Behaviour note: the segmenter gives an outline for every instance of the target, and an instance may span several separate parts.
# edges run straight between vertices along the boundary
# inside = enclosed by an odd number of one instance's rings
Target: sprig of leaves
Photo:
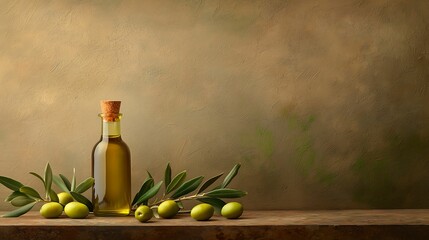
[[[169,162],[164,173],[164,180],[159,182],[156,185],[153,176],[148,172],[148,176],[143,183],[139,191],[135,196],[132,202],[133,209],[136,209],[140,204],[149,205],[153,210],[156,217],[157,206],[166,200],[171,199],[177,202],[181,209],[183,208],[182,201],[194,199],[206,203],[210,204],[214,207],[216,212],[220,212],[220,209],[226,204],[221,198],[239,198],[247,195],[247,192],[235,189],[227,188],[227,187],[238,173],[241,166],[240,164],[236,164],[226,176],[220,185],[206,192],[203,192],[214,184],[217,180],[223,176],[223,172],[210,178],[203,183],[204,176],[200,176],[187,180],[186,181],[187,172],[183,171],[179,173],[172,179],[172,170]],[[155,196],[159,191],[164,182],[165,190],[160,200],[155,200],[152,204],[148,204],[149,200]],[[197,191],[194,195],[190,193]],[[192,195],[186,196],[188,194]]]
[[[55,176],[49,163],[47,163],[44,172],[43,177],[35,172],[31,172],[29,173],[41,181],[44,187],[44,199],[42,196],[34,187],[27,186],[16,180],[4,176],[0,176],[0,183],[13,191],[5,200],[7,202],[18,208],[1,216],[4,217],[17,217],[29,212],[38,202],[59,202],[57,194],[52,188],[52,182],[64,191],[69,192],[75,200],[85,204],[92,211],[92,202],[82,195],[82,194],[94,185],[94,178],[88,178],[75,187],[76,183],[75,170],[73,170],[73,180],[74,184],[70,184],[67,178],[63,175]]]
[[[198,176],[200,177],[196,177],[185,182],[180,186],[179,186],[175,192],[171,197],[171,198],[175,199],[185,195],[192,192],[198,188],[198,187],[201,183],[204,177],[202,176]]]
[[[136,204],[143,194],[144,194],[154,186],[154,181],[152,177],[148,177],[144,182],[140,190],[135,196],[133,201],[132,202],[133,207]],[[146,205],[147,203],[147,201],[140,202]]]
[[[65,175],[61,174],[57,175],[59,176],[53,176],[53,181],[55,185],[59,187],[62,191],[70,193],[74,200],[79,202],[82,203],[88,207],[89,211],[93,211],[93,206],[92,202],[83,195],[82,194],[92,187],[94,183],[94,178],[90,177],[87,178],[80,183],[76,185],[76,171],[74,167],[73,169],[73,173],[71,182]]]
[[[176,175],[167,187],[166,190],[166,194],[168,194],[175,190],[180,186],[182,185],[186,178],[187,172],[186,174],[186,170],[185,170]]]

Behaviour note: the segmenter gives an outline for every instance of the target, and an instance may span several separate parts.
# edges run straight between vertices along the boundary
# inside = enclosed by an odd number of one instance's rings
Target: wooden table
[[[43,219],[38,212],[31,212],[18,218],[0,218],[0,240],[58,239],[62,240],[75,239],[79,240],[92,239],[107,240],[144,239],[153,240],[162,239],[175,240],[220,239],[252,239],[256,240],[265,239],[328,239],[332,240],[339,239],[343,240],[352,239],[429,239],[429,210],[330,210],[326,211],[246,211],[239,220],[227,220],[218,216],[213,217],[211,221],[201,222],[195,221],[187,215],[181,215],[174,219],[153,219],[148,223],[140,223],[132,217],[98,217],[90,216],[86,219],[70,219],[63,217],[56,219]]]

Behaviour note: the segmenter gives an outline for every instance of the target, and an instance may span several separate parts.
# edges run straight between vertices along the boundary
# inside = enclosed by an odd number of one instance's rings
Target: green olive
[[[243,207],[240,203],[236,202],[231,202],[224,205],[221,211],[221,215],[229,219],[234,219],[238,218],[242,215],[243,211]]]
[[[191,217],[196,220],[199,221],[204,221],[208,220],[212,217],[214,213],[214,209],[211,205],[206,203],[201,203],[203,204],[199,204],[192,208],[191,213]]]
[[[176,202],[172,200],[167,200],[163,202],[158,206],[158,214],[163,218],[171,218],[175,216],[178,212],[180,209]]]
[[[135,218],[141,222],[146,222],[151,219],[153,215],[152,211],[149,207],[145,205],[142,205],[138,207],[135,212]]]
[[[87,206],[79,202],[70,202],[64,207],[64,211],[69,218],[78,219],[85,218],[88,216],[89,212],[89,210]]]
[[[59,203],[63,205],[64,206],[71,202],[75,201],[74,200],[70,193],[64,192],[60,192],[62,193],[57,194],[59,201]]]
[[[54,202],[48,202],[50,203],[46,203],[41,207],[40,212],[41,215],[46,218],[55,218],[59,217],[62,213],[63,211],[63,207],[60,203]]]

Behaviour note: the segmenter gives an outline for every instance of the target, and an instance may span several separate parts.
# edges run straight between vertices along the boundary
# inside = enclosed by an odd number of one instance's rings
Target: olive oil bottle
[[[119,101],[101,101],[102,113],[99,114],[102,124],[101,137],[99,141],[94,147],[92,153],[92,175],[95,180],[93,189],[92,200],[94,207],[94,214],[97,216],[125,216],[130,213],[131,195],[131,168],[130,151],[128,147],[121,137],[120,123],[122,115],[119,111],[121,102]]]

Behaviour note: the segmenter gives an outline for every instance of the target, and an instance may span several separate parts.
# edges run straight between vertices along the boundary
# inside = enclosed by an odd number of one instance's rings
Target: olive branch
[[[224,174],[222,173],[210,178],[203,183],[204,176],[199,176],[185,181],[187,174],[186,170],[179,173],[173,178],[170,164],[167,164],[164,176],[164,180],[155,184],[154,178],[149,172],[139,191],[135,196],[132,202],[132,211],[141,205],[147,205],[152,208],[156,217],[156,209],[158,205],[167,200],[172,200],[176,202],[181,210],[184,208],[182,202],[188,200],[197,200],[212,205],[218,213],[226,203],[221,199],[226,198],[239,198],[247,195],[247,192],[235,189],[226,188],[237,174],[241,166],[240,164],[236,164],[224,179],[222,183],[208,191],[203,192],[217,181]],[[4,176],[0,176],[0,183],[13,191],[5,200],[18,208],[1,216],[4,217],[17,217],[29,212],[38,202],[59,202],[57,194],[52,188],[52,182],[63,191],[69,193],[75,200],[84,204],[88,207],[89,211],[93,211],[93,206],[90,200],[81,195],[94,185],[94,179],[90,177],[76,185],[76,172],[73,168],[73,175],[71,181],[64,174],[54,175],[49,163],[47,163],[43,177],[35,172],[29,172],[41,181],[44,187],[44,197],[34,188],[27,186],[16,180]],[[149,205],[149,202],[159,191],[164,183],[165,189],[160,199],[155,199]],[[191,193],[198,189],[195,193],[187,196],[184,196]]]
[[[183,209],[182,201],[189,200],[197,200],[201,202],[207,203],[213,206],[216,212],[219,212],[226,203],[221,198],[239,198],[247,195],[247,192],[235,189],[226,188],[237,174],[241,166],[240,164],[236,164],[226,176],[221,184],[204,193],[204,191],[216,182],[223,174],[223,172],[207,180],[203,183],[204,176],[195,177],[186,181],[187,172],[185,170],[179,173],[173,178],[170,164],[168,162],[165,172],[163,181],[159,181],[156,185],[151,173],[147,172],[148,176],[143,183],[139,191],[135,196],[132,202],[132,210],[136,210],[139,205],[147,205],[152,208],[156,217],[156,209],[158,205],[167,200],[172,200],[176,202],[181,209]],[[156,199],[149,204],[149,200],[157,194],[164,183],[165,189],[160,199]],[[184,196],[193,192],[197,190],[193,195]]]
[[[0,176],[0,183],[13,191],[5,200],[7,202],[18,208],[1,216],[4,217],[17,217],[29,212],[38,202],[59,202],[58,195],[52,188],[52,183],[58,186],[62,191],[70,193],[74,200],[82,203],[86,205],[91,212],[93,208],[91,201],[84,196],[82,194],[93,186],[94,182],[94,179],[90,177],[78,184],[76,184],[76,172],[74,168],[71,183],[68,178],[61,174],[57,176],[53,174],[50,164],[47,162],[43,177],[34,172],[28,173],[39,179],[43,184],[45,193],[43,198],[41,195],[36,189],[25,185],[18,181],[4,176]]]

